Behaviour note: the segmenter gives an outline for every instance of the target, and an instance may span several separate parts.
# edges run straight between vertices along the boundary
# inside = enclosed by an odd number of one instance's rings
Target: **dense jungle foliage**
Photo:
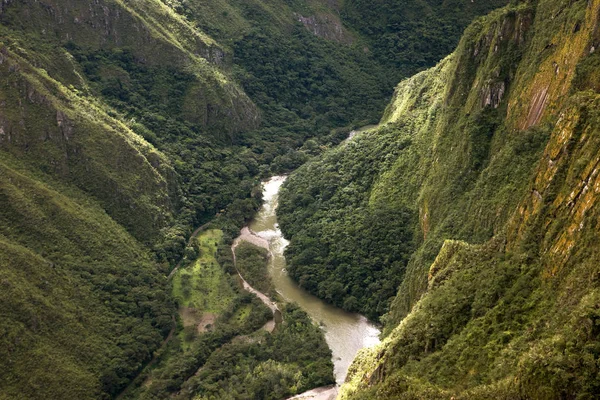
[[[344,276],[336,262],[349,252],[329,237],[352,239],[354,227],[376,210],[387,210],[377,237],[385,243],[372,244],[368,237],[356,242],[352,255],[395,245],[399,230],[387,215],[408,212],[399,231],[407,232],[403,245],[410,245],[398,290],[383,318],[385,339],[379,346],[359,352],[340,394],[340,399],[526,399],[597,398],[600,385],[598,370],[600,334],[598,327],[599,292],[598,242],[599,198],[598,63],[600,1],[543,1],[517,2],[476,21],[466,30],[456,51],[437,66],[400,83],[379,127],[360,134],[343,145],[302,166],[288,178],[280,199],[279,218],[283,231],[291,236],[290,252],[293,274]],[[343,294],[364,277],[363,263],[357,256],[339,285]],[[305,284],[310,290],[325,296],[326,289]],[[339,221],[346,227],[340,233],[333,229]]]
[[[236,249],[236,263],[237,269],[247,282],[253,287],[263,293],[268,294],[271,298],[275,298],[276,292],[272,284],[268,271],[267,266],[269,254],[267,250],[242,241]]]
[[[306,313],[294,305],[288,304],[282,311],[283,321],[272,334],[262,332],[230,342],[214,352],[199,372],[183,385],[182,392],[175,398],[188,399],[197,396],[207,399],[263,399],[278,400],[317,387],[329,385],[335,383],[331,358],[331,352],[323,338],[323,333],[310,319]]]
[[[413,238],[414,212],[407,208],[396,207],[392,204],[384,204],[376,208],[369,205],[369,188],[373,185],[380,171],[386,168],[385,159],[389,160],[410,143],[395,140],[396,135],[379,135],[378,140],[371,142],[368,147],[359,147],[363,140],[351,141],[328,153],[320,160],[311,162],[290,176],[281,191],[278,212],[281,229],[291,241],[286,250],[289,273],[300,285],[318,296],[349,311],[360,312],[374,319],[386,312],[401,280],[407,261],[414,249]]]
[[[386,66],[396,81],[426,69],[454,50],[466,26],[470,24],[475,17],[486,14],[495,9],[507,4],[508,0],[476,1],[452,0],[412,0],[400,2],[392,0],[344,0],[341,12],[342,19],[365,39],[370,51],[378,62]]]
[[[199,257],[193,264],[179,270],[174,277],[173,296],[177,301],[182,318],[177,335],[154,368],[140,375],[125,394],[125,398],[159,399],[171,396],[180,399],[202,398],[209,399],[280,399],[312,388],[333,383],[333,368],[330,350],[325,342],[323,333],[310,319],[306,313],[293,304],[286,305],[282,311],[282,322],[277,323],[271,334],[261,327],[275,316],[256,296],[243,291],[237,283],[237,272],[229,246],[223,246],[221,230],[208,230],[201,233],[196,242]],[[243,242],[236,250],[236,266],[253,286],[259,282],[265,287],[255,286],[266,291],[272,286],[267,271],[267,258],[264,250]],[[206,324],[204,316],[213,316],[211,324]],[[187,294],[186,287],[191,289]]]
[[[160,366],[175,362],[169,355],[190,351],[177,365],[164,366],[165,375],[155,380],[156,393],[171,393],[214,350],[235,336],[255,329],[243,318],[264,319],[265,309],[235,291],[227,276],[215,270],[208,280],[196,280],[197,261],[203,259],[202,247],[187,243],[192,230],[218,217],[213,227],[223,230],[220,254],[261,203],[259,178],[294,169],[343,139],[352,127],[377,121],[397,79],[407,72],[392,63],[382,63],[382,49],[356,24],[350,8],[313,1],[290,2],[149,0],[141,2],[56,0],[0,1],[0,234],[1,336],[0,398],[112,398],[143,370],[172,331],[175,349],[160,353]],[[375,281],[389,278],[390,283],[370,287],[387,297],[401,274],[410,243],[391,250],[395,274],[377,271]],[[375,267],[377,256],[372,252],[348,255],[361,239],[356,234],[345,243],[344,257],[334,261],[341,267],[359,260]],[[197,336],[189,320],[223,313],[232,315],[221,318],[212,331]],[[328,300],[358,310],[362,291],[350,298],[341,297],[337,283],[326,293]],[[286,394],[325,380],[322,376],[290,381]],[[297,16],[314,16],[326,34],[313,34],[312,26],[301,24]],[[368,315],[379,315],[388,303],[372,298]],[[424,46],[432,37],[412,34],[408,46]],[[217,284],[232,287],[215,297],[202,292]],[[189,273],[173,276],[173,285],[166,278],[178,262]],[[399,219],[414,220],[414,211],[400,210]],[[231,274],[233,266],[222,260],[216,264]],[[374,215],[357,222],[366,226],[379,217]],[[192,313],[194,307],[207,307],[204,313]],[[405,237],[409,233],[400,227],[395,234]],[[291,361],[298,365],[309,366],[305,359]],[[430,53],[444,57],[441,47]],[[311,327],[302,332],[314,338]],[[289,365],[281,375],[288,380]],[[432,31],[439,20],[431,19]]]

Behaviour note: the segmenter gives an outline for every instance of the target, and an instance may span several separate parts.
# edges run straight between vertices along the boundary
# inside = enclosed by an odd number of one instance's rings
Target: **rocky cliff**
[[[291,272],[303,286],[351,310],[372,311],[372,296],[388,293],[389,282],[398,282],[400,288],[382,319],[386,337],[382,344],[359,354],[342,389],[341,398],[592,398],[598,393],[597,266],[597,194],[598,79],[599,5],[597,1],[517,1],[474,22],[465,32],[455,52],[434,67],[400,83],[379,127],[360,134],[292,175],[281,194],[281,226],[290,239]],[[317,279],[335,280],[339,292],[331,292],[331,282],[321,287]],[[356,299],[367,299],[369,306],[362,307]]]
[[[599,288],[595,277],[598,273],[597,193],[598,75],[596,50],[599,40],[599,1],[560,2],[542,1],[513,5],[471,25],[454,54],[434,69],[401,83],[382,123],[397,126],[414,114],[428,115],[426,128],[415,132],[415,141],[423,146],[419,155],[420,165],[427,168],[418,179],[412,199],[418,208],[419,222],[415,230],[422,244],[408,265],[402,285],[385,321],[388,336],[381,345],[358,356],[340,398],[594,398],[598,392],[597,366],[599,337],[596,329]],[[401,187],[410,182],[404,159],[396,172],[386,171],[372,197],[373,201],[406,192]],[[461,241],[445,240],[432,261],[428,262],[428,243],[452,237]],[[476,124],[478,118],[486,118],[487,124]],[[419,107],[423,93],[428,101]]]

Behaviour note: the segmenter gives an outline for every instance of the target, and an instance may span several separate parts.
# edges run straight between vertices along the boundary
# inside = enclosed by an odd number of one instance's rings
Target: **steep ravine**
[[[339,386],[344,382],[348,368],[358,350],[378,343],[379,330],[363,316],[346,312],[330,305],[301,289],[287,274],[285,267],[285,259],[283,252],[287,243],[278,226],[275,211],[277,207],[279,189],[287,177],[281,176],[274,176],[263,184],[263,194],[264,204],[250,226],[243,229],[241,234],[234,243],[234,247],[241,240],[246,240],[262,247],[267,245],[270,252],[269,272],[273,281],[275,289],[284,301],[297,303],[325,332],[325,338],[332,351],[336,381]],[[294,398],[309,398],[328,399],[334,397],[337,393],[338,387],[327,387],[310,391]],[[265,295],[261,300],[271,302]],[[268,306],[276,307],[273,303]]]
[[[384,342],[359,353],[340,396],[354,399],[423,398],[593,399],[600,396],[600,233],[600,0],[518,0],[469,26],[457,50],[435,68],[424,71],[454,47],[458,34],[473,17],[508,1],[353,0],[345,1],[149,1],[0,0],[0,343],[0,399],[113,398],[149,363],[156,372],[160,354],[184,333],[173,334],[174,303],[167,277],[182,255],[195,253],[188,233],[218,213],[228,240],[259,205],[253,189],[258,175],[290,170],[311,159],[289,178],[288,204],[301,215],[280,224],[290,242],[288,265],[282,255],[286,245],[273,212],[278,195],[264,197],[273,204],[264,222],[258,218],[247,231],[272,251],[270,268],[282,298],[299,303],[323,328],[334,355],[337,382],[342,382],[356,350],[376,340],[377,330],[363,317],[332,308],[295,286],[287,275],[327,302],[383,321]],[[320,157],[333,128],[375,121],[393,80],[423,70],[400,84],[380,125]],[[164,380],[154,379],[155,398],[166,398],[180,390],[180,378],[199,370],[209,352],[173,356]],[[253,297],[249,310],[262,309],[251,331],[272,339],[260,327],[272,314]],[[225,371],[218,358],[233,344],[225,339],[211,347],[214,372]],[[253,397],[234,379],[222,390]],[[304,342],[303,354],[329,355]],[[338,388],[320,388],[315,395],[332,397]],[[285,364],[290,383],[300,368]],[[193,384],[185,395],[204,396]],[[266,381],[279,371],[280,365],[266,373]],[[224,380],[205,380],[214,388]],[[304,315],[300,320],[319,334]],[[234,271],[228,258],[223,266]]]
[[[516,2],[477,21],[468,28],[456,51],[437,66],[400,83],[379,128],[367,133],[296,170],[282,193],[282,225],[290,235],[295,270],[305,284],[321,296],[338,296],[339,303],[355,306],[346,292],[329,291],[330,280],[368,299],[360,285],[366,274],[358,257],[373,248],[362,232],[356,233],[355,222],[371,218],[375,211],[385,210],[379,233],[393,249],[400,242],[394,232],[397,213],[409,212],[415,217],[400,226],[411,230],[415,246],[403,270],[399,289],[384,320],[386,337],[380,345],[361,351],[352,365],[340,395],[341,399],[530,399],[597,398],[600,391],[598,371],[600,340],[599,229],[600,218],[599,127],[599,90],[600,1],[540,1]],[[332,236],[346,240],[354,246],[341,246]],[[383,257],[379,269],[393,267]],[[312,284],[319,275],[328,285]]]

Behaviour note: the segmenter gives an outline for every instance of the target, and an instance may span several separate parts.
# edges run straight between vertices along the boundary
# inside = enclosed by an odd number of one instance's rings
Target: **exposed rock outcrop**
[[[351,44],[354,40],[351,34],[344,28],[340,19],[332,14],[318,14],[305,17],[296,13],[295,15],[298,21],[304,25],[307,29],[315,35],[330,40],[346,44]]]

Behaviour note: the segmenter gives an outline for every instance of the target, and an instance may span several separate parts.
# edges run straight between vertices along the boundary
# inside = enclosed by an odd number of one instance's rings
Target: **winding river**
[[[379,343],[379,330],[362,315],[349,313],[326,303],[302,289],[287,275],[285,259],[283,253],[288,241],[283,237],[278,225],[275,211],[277,206],[279,189],[287,177],[281,176],[275,176],[263,184],[263,194],[264,204],[255,219],[249,227],[254,234],[268,241],[271,254],[269,269],[276,291],[287,301],[296,303],[309,314],[314,321],[320,324],[325,333],[326,340],[332,351],[335,378],[338,386],[344,382],[348,368],[358,350]],[[337,387],[332,387],[313,391],[295,398],[321,398],[326,399],[333,398],[337,392]]]

